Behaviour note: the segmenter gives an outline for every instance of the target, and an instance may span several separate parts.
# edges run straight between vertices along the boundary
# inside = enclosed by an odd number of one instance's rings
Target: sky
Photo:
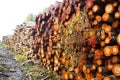
[[[0,40],[2,40],[2,36],[9,35],[13,34],[13,29],[15,29],[16,25],[22,24],[24,21],[26,17],[29,13],[37,14],[45,8],[49,7],[51,4],[55,4],[56,1],[64,1],[62,0],[0,0]]]

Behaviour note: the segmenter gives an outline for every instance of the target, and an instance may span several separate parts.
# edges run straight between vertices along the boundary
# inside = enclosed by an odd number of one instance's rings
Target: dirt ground
[[[0,72],[0,80],[23,80],[23,77],[24,73],[19,66],[19,65],[15,60],[12,55],[13,54],[8,54],[10,53],[5,50],[6,49],[0,48],[0,67],[1,65]]]

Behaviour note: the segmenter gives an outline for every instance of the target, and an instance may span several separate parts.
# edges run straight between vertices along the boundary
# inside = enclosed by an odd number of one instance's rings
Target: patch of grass
[[[1,64],[0,66],[0,72],[3,72],[4,70],[4,68]]]
[[[8,46],[10,45],[4,43],[0,43],[0,47],[5,48],[7,50],[12,51],[13,47],[12,49],[12,46]]]
[[[39,77],[43,74],[43,69],[40,69],[40,66],[36,64],[32,65],[29,63],[28,63],[21,68],[25,71],[26,71],[25,78],[27,79],[30,75],[32,79],[32,80],[36,80],[40,78]]]
[[[6,65],[2,64],[1,66],[0,64],[0,72],[6,71],[10,70],[11,66],[12,65]]]
[[[21,54],[16,54],[15,56],[15,60],[20,62],[24,62],[24,61],[28,60],[26,56]]]
[[[44,68],[41,68],[41,65],[39,64],[32,63],[32,61],[27,63],[26,63],[22,66],[21,67],[24,72],[25,70],[24,80],[28,80],[28,78],[31,78],[33,80],[42,80],[40,79],[47,80],[45,79],[49,78],[49,80],[54,80],[55,78],[55,74],[52,74],[54,73]]]
[[[3,47],[8,46],[6,44],[2,43],[0,43],[0,47]]]

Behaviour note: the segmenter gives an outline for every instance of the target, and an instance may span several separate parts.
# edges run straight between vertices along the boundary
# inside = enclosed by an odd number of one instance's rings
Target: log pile
[[[56,2],[56,5],[54,5],[50,6],[48,12],[41,14],[38,15],[35,20],[35,24],[34,28],[31,28],[32,31],[31,38],[28,32],[26,35],[26,29],[20,28],[17,29],[12,37],[12,39],[8,38],[5,38],[5,42],[12,43],[11,45],[15,46],[15,50],[19,49],[23,50],[24,47],[20,48],[24,44],[26,46],[31,44],[32,52],[27,58],[32,59],[39,62],[43,67],[49,69],[47,70],[53,71],[55,75],[55,79],[61,80],[68,80],[66,79],[75,80],[107,80],[112,80],[119,79],[120,75],[120,21],[120,0],[63,0],[63,2]],[[14,40],[14,42],[13,42],[9,40]],[[27,39],[34,39],[32,40],[28,41],[30,40]]]
[[[34,24],[33,23],[23,22],[25,23],[16,26],[16,30],[15,28],[14,31],[13,35],[4,36],[3,39],[3,43],[4,43],[8,44],[12,49],[13,47],[13,51],[16,52],[20,53],[21,54],[25,53],[29,54],[27,53],[31,54],[31,45],[32,41],[31,32],[32,29]]]
[[[64,0],[64,1],[60,3],[56,3],[58,4],[49,8],[48,13],[40,14],[36,17],[36,23],[33,30],[32,35],[34,40],[32,43],[32,47],[33,51],[32,54],[32,58],[37,59],[38,59],[43,66],[49,70],[55,71],[58,76],[55,78],[60,79],[69,79],[84,80],[82,79],[90,80],[94,80],[95,78],[98,80],[111,80],[117,78],[120,74],[120,70],[119,72],[120,66],[120,50],[119,52],[120,44],[120,1],[118,0],[88,0],[84,1],[80,0]],[[117,77],[109,76],[113,75]]]
[[[90,68],[92,68],[94,66],[95,69],[93,69],[98,71],[94,72],[97,74],[95,75],[101,79],[98,80],[102,80],[107,73],[109,75],[120,76],[120,72],[118,71],[120,69],[119,65],[120,67],[120,42],[119,44],[120,38],[120,6],[120,1],[118,0],[95,0],[92,5],[88,10],[88,15],[92,30],[94,30],[90,33],[92,33],[92,37],[89,39],[89,43],[91,43],[90,47],[92,47],[88,50],[93,50],[92,52],[88,52],[95,55],[92,58],[92,64]],[[92,41],[95,42],[92,38],[94,37],[98,40],[97,41],[94,46],[93,44]],[[117,68],[118,70],[116,70]],[[98,75],[100,76],[97,76]]]

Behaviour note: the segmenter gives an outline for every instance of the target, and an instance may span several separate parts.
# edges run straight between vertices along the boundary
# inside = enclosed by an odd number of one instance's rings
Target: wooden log
[[[105,8],[105,12],[108,13],[112,13],[114,9],[114,7],[112,3],[107,3],[109,4],[106,4]]]

